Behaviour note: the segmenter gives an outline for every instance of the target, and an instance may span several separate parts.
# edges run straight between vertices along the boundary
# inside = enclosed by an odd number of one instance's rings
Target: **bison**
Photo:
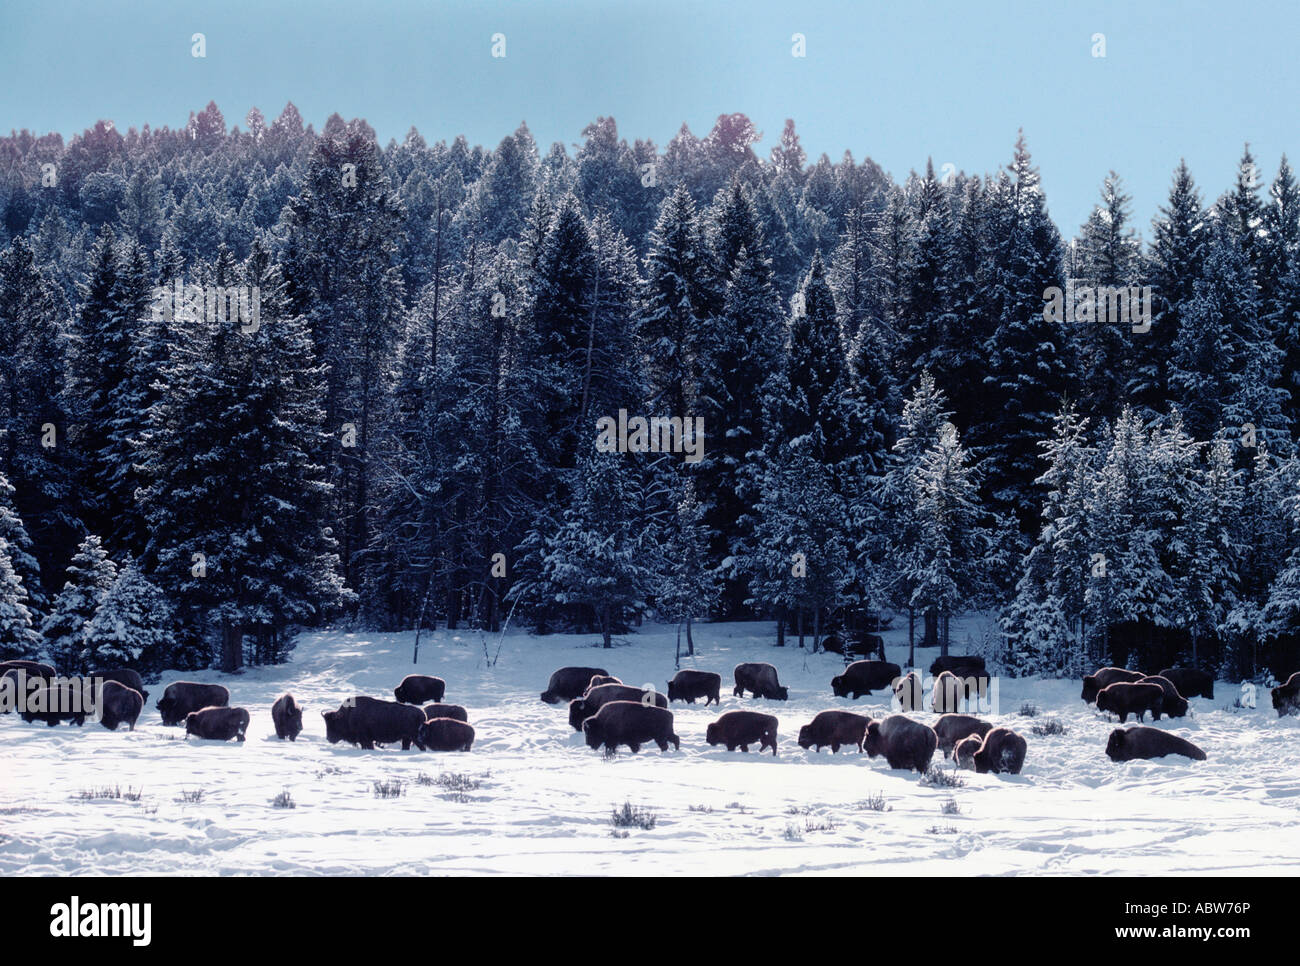
[[[952,672],[959,677],[978,677],[987,675],[985,660],[982,656],[971,655],[959,656],[947,655],[934,658],[929,670],[930,675],[935,677],[946,671]]]
[[[583,697],[574,699],[569,706],[569,722],[575,731],[582,731],[582,722],[596,713],[605,704],[615,700],[651,703],[658,707],[666,708],[669,700],[660,693],[620,684],[610,684],[597,687],[589,692]]]
[[[893,687],[894,696],[900,709],[904,711],[918,711],[923,710],[924,698],[922,677],[914,671],[910,671],[906,676],[895,680]]]
[[[982,739],[992,729],[992,725],[974,716],[962,714],[943,714],[933,726],[938,739],[938,744],[945,757],[949,757],[957,743],[968,736],[975,735]]]
[[[1164,702],[1164,691],[1158,684],[1117,682],[1104,688],[1095,696],[1097,710],[1119,714],[1121,723],[1125,723],[1129,714],[1136,714],[1139,721],[1143,721],[1145,713],[1150,712],[1155,720],[1159,720]]]
[[[143,679],[137,671],[129,669],[92,670],[87,676],[93,681],[100,679],[106,682],[113,681],[136,691],[147,701],[149,694],[145,689]]]
[[[819,752],[823,746],[829,745],[833,753],[837,753],[840,747],[852,745],[861,753],[866,733],[871,720],[868,716],[846,711],[830,710],[819,712],[810,723],[801,727],[797,742],[802,749],[813,747]]]
[[[1162,712],[1169,717],[1182,717],[1186,715],[1189,708],[1188,702],[1170,680],[1160,675],[1148,675],[1136,683],[1148,683],[1155,684],[1161,687],[1164,694],[1162,706]]]
[[[418,730],[418,744],[422,749],[432,751],[470,751],[475,735],[474,729],[466,722],[448,717],[440,717],[427,719]]]
[[[709,702],[716,704],[720,703],[721,676],[717,673],[690,669],[680,669],[668,683],[668,701],[680,700],[692,704],[698,698],[704,698],[706,707]]]
[[[1271,690],[1272,704],[1279,717],[1300,712],[1300,672],[1294,672],[1285,683]]]
[[[222,685],[180,681],[167,686],[162,697],[156,704],[165,725],[180,725],[191,712],[210,707],[223,707],[229,704],[229,690]]]
[[[56,678],[44,679],[41,685],[27,694],[25,706],[19,715],[24,722],[43,721],[51,728],[61,721],[70,721],[79,726],[83,726],[85,720],[94,713],[94,692],[77,678]]]
[[[900,714],[895,714],[880,720],[872,720],[867,728],[864,747],[870,757],[883,755],[892,769],[914,769],[923,774],[928,770],[937,742],[937,737],[933,729]]]
[[[412,674],[405,677],[402,681],[394,690],[394,695],[399,703],[422,705],[426,702],[441,702],[445,693],[445,681],[437,677],[425,675]]]
[[[788,689],[780,685],[775,667],[768,663],[740,663],[734,669],[734,684],[733,695],[743,697],[746,690],[750,691],[754,697],[775,700],[788,700]]]
[[[1027,747],[1025,739],[1017,733],[1007,728],[999,727],[991,730],[984,736],[981,746],[973,755],[975,770],[979,773],[1000,773],[1019,774],[1023,766]]]
[[[636,701],[614,701],[603,705],[597,713],[584,721],[582,726],[586,743],[592,750],[604,746],[607,753],[612,754],[619,745],[627,745],[633,753],[638,752],[642,744],[654,741],[662,751],[666,751],[670,742],[679,751],[681,742],[673,730],[673,716],[667,709],[646,705]]]
[[[302,732],[302,709],[292,694],[286,693],[279,698],[270,709],[276,735],[280,739],[296,740],[297,735]]]
[[[1182,755],[1194,760],[1206,760],[1206,754],[1196,746],[1182,738],[1160,729],[1146,726],[1136,726],[1129,729],[1117,728],[1110,733],[1106,749],[1107,757],[1116,762],[1163,757],[1172,754]]]
[[[402,750],[408,750],[413,742],[420,748],[419,731],[426,719],[422,708],[413,705],[387,701],[363,696],[359,696],[343,704],[338,710],[322,712],[326,727],[326,738],[332,745],[341,741],[359,745],[365,750],[373,750],[376,744],[401,742]]]
[[[967,693],[966,682],[950,671],[942,671],[935,680],[931,701],[931,711],[940,714],[958,712]]]
[[[889,662],[862,660],[854,662],[846,667],[843,673],[832,678],[831,685],[834,695],[838,697],[851,696],[855,701],[861,694],[867,694],[890,687],[902,675],[899,665]]]
[[[547,689],[540,694],[541,701],[550,704],[559,704],[581,696],[589,686],[593,677],[600,676],[608,676],[608,672],[603,668],[583,667],[574,666],[557,669],[550,677]]]
[[[622,684],[621,679],[611,675],[594,675],[583,692],[584,695],[592,689],[607,684]]]
[[[954,743],[952,757],[956,768],[971,770],[976,769],[974,758],[979,751],[983,744],[984,736],[975,732]]]
[[[725,713],[706,727],[706,740],[710,746],[724,744],[729,752],[739,746],[746,753],[750,744],[758,744],[760,753],[770,746],[774,757],[777,753],[777,734],[778,720],[776,716],[753,711],[736,710]]]
[[[438,703],[432,703],[423,707],[426,720],[441,718],[449,718],[468,723],[468,717],[466,709],[459,705]]]
[[[1141,679],[1144,675],[1139,672],[1131,671],[1121,668],[1107,667],[1099,670],[1093,674],[1084,677],[1081,699],[1088,703],[1094,703],[1100,690],[1114,683],[1125,682],[1132,683]]]
[[[187,739],[191,734],[201,739],[227,741],[233,738],[243,743],[250,718],[248,711],[241,707],[209,707],[187,714],[185,721]]]
[[[125,722],[132,732],[144,706],[144,696],[138,691],[114,680],[106,680],[100,685],[97,711],[99,722],[110,730],[116,730],[119,724]]]
[[[18,659],[14,660],[0,661],[0,676],[11,670],[25,672],[28,677],[38,677],[48,681],[58,676],[57,672],[53,666],[39,662]]]
[[[1213,699],[1214,693],[1214,676],[1208,672],[1194,668],[1167,668],[1159,671],[1159,676],[1163,677],[1172,682],[1178,691],[1184,698],[1199,697]]]

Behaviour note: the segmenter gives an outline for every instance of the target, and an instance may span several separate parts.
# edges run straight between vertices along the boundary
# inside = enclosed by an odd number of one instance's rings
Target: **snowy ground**
[[[163,727],[153,706],[164,685],[154,686],[136,732],[23,723],[14,715],[0,716],[0,874],[746,874],[1300,874],[1300,718],[1277,719],[1264,692],[1258,710],[1229,710],[1238,688],[1220,682],[1214,700],[1194,699],[1192,717],[1162,724],[1203,747],[1208,762],[1177,758],[1113,765],[1103,753],[1111,722],[1080,701],[1078,681],[1002,680],[995,720],[1021,730],[1030,745],[1022,776],[963,775],[961,788],[933,787],[855,751],[804,753],[794,741],[798,728],[821,709],[850,708],[879,715],[888,710],[887,694],[852,701],[832,697],[828,680],[843,666],[839,656],[776,648],[769,624],[721,624],[697,628],[698,657],[683,664],[724,674],[722,709],[759,708],[780,718],[780,756],[732,753],[705,744],[704,729],[720,710],[673,704],[681,752],[651,750],[604,759],[567,726],[566,709],[537,700],[551,670],[566,663],[604,666],[630,684],[664,683],[673,670],[674,629],[647,627],[609,652],[590,646],[591,637],[509,635],[495,667],[487,668],[477,633],[425,634],[419,664],[411,668],[411,634],[312,633],[301,638],[290,664],[228,676],[211,672],[184,677],[224,683],[253,716],[247,744],[183,741],[183,729]],[[355,693],[391,698],[391,688],[414,669],[448,681],[447,701],[466,705],[478,739],[468,755],[329,746],[319,713]],[[790,690],[788,704],[731,697],[730,668],[746,660],[771,661]],[[305,733],[293,744],[274,739],[269,705],[288,689],[306,706]],[[652,810],[657,824],[615,836],[609,812],[626,801]],[[430,781],[441,776],[466,776],[479,785],[459,794]],[[1030,727],[1057,718],[1068,730],[1061,736],[1035,737]],[[140,794],[139,800],[89,797],[107,787]],[[378,797],[375,783],[402,783],[400,796]],[[904,663],[897,630],[888,636],[890,659]],[[287,788],[296,808],[273,807],[272,800]],[[1018,713],[1026,701],[1040,709],[1032,720]],[[921,650],[917,662],[927,668],[934,651]],[[886,811],[865,806],[882,795]]]

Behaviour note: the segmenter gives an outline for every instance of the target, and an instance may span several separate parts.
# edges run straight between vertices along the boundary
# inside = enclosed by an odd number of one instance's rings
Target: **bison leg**
[[[838,742],[831,743],[832,753],[838,753],[840,746]]]
[[[666,752],[668,748],[668,741],[665,739],[655,739],[657,744],[662,752]]]
[[[632,753],[639,753],[640,746],[640,742],[629,742],[628,745],[629,748]]]
[[[368,740],[364,740],[360,742],[360,747],[364,750],[375,750],[375,745],[373,741]]]

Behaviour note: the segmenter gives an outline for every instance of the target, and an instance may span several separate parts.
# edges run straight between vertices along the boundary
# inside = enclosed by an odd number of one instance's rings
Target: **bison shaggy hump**
[[[894,696],[899,706],[902,711],[918,711],[923,710],[924,701],[923,682],[921,676],[912,670],[904,677],[897,679],[893,685]]]
[[[1199,697],[1214,699],[1214,679],[1212,674],[1196,668],[1167,668],[1160,671],[1159,675],[1171,681],[1184,698]]]
[[[768,663],[742,663],[735,666],[733,674],[735,683],[733,691],[734,696],[744,697],[745,690],[750,691],[754,697],[775,700],[788,700],[788,689],[779,684],[776,668]]]
[[[894,681],[901,676],[901,668],[896,664],[890,662],[863,660],[854,662],[846,667],[843,673],[832,678],[831,685],[833,693],[838,697],[851,696],[855,700],[861,695],[891,687]]]
[[[449,718],[468,723],[467,710],[463,706],[451,704],[432,703],[422,708],[426,720]]]
[[[871,720],[868,716],[846,711],[830,710],[819,712],[810,723],[801,727],[798,738],[798,745],[805,750],[814,746],[818,752],[824,746],[829,745],[833,753],[837,752],[841,746],[855,746],[861,753],[867,729]]]
[[[1111,684],[1121,682],[1136,682],[1144,676],[1140,672],[1130,671],[1126,669],[1113,667],[1105,667],[1092,674],[1084,677],[1081,699],[1088,703],[1094,703],[1097,695],[1100,691]]]
[[[271,709],[271,714],[276,735],[280,739],[296,740],[297,735],[302,732],[302,709],[292,694],[287,693],[276,700]]]
[[[968,656],[940,656],[935,658],[929,670],[930,676],[937,676],[945,671],[951,671],[960,677],[975,676],[983,676],[987,674],[985,660],[982,656],[966,655]]]
[[[975,735],[982,739],[993,727],[991,723],[983,721],[977,717],[963,714],[943,714],[933,726],[938,739],[938,743],[945,757],[949,756],[957,743],[969,736]]]
[[[1182,738],[1160,729],[1147,726],[1136,726],[1129,729],[1117,728],[1110,733],[1105,753],[1112,761],[1120,762],[1138,759],[1152,759],[1173,754],[1182,755],[1195,760],[1206,760],[1206,754],[1196,746]]]
[[[587,693],[593,688],[608,684],[622,684],[621,679],[611,675],[594,675],[591,679],[583,693]]]
[[[770,746],[774,757],[777,753],[777,734],[778,720],[776,716],[747,710],[736,710],[725,713],[706,727],[706,740],[710,746],[724,744],[729,752],[738,747],[746,753],[750,744],[758,744],[760,753]]]
[[[1300,672],[1294,672],[1285,683],[1271,690],[1272,704],[1279,717],[1300,712]]]
[[[101,724],[110,730],[116,730],[119,724],[125,722],[133,730],[144,705],[144,697],[139,691],[112,680],[105,680],[99,690],[98,709],[98,717]]]
[[[1007,728],[999,727],[991,730],[984,736],[981,746],[973,755],[975,770],[979,773],[1000,773],[1019,774],[1023,766],[1027,748],[1025,739],[1017,733]]]
[[[638,752],[641,745],[653,741],[658,745],[661,751],[666,751],[670,742],[676,749],[680,749],[680,740],[673,730],[673,716],[668,710],[631,701],[614,701],[602,706],[598,712],[584,721],[582,726],[586,743],[592,750],[604,746],[607,753],[613,753],[619,745],[627,745],[633,753]]]
[[[147,700],[149,693],[144,687],[143,679],[137,671],[128,669],[93,670],[86,676],[92,680],[100,679],[106,682],[112,681],[134,690],[141,694],[143,700]]]
[[[423,749],[431,751],[470,751],[475,735],[474,729],[466,722],[448,717],[427,719],[420,727],[418,732],[419,744]]]
[[[569,707],[569,722],[575,731],[581,731],[583,722],[588,718],[597,713],[602,706],[613,701],[632,701],[644,703],[652,703],[657,707],[664,708],[668,706],[667,698],[660,693],[620,684],[607,684],[593,689],[584,696],[571,701]]]
[[[1164,702],[1164,691],[1160,685],[1152,683],[1135,683],[1119,682],[1102,689],[1096,696],[1097,710],[1119,714],[1121,723],[1125,723],[1129,714],[1136,714],[1140,722],[1146,713],[1150,712],[1155,720],[1159,720]]]
[[[423,710],[417,706],[381,700],[364,696],[357,696],[334,711],[321,712],[326,724],[326,738],[331,743],[345,742],[359,745],[364,749],[373,750],[376,744],[401,742],[402,750],[409,750],[412,743],[419,745],[418,737],[420,727],[426,720]]]
[[[446,686],[444,680],[433,676],[413,674],[406,676],[394,690],[394,694],[398,702],[408,704],[423,704],[427,702],[441,702],[444,695]]]
[[[185,720],[187,737],[193,735],[201,739],[227,741],[233,738],[241,742],[245,741],[245,735],[250,719],[248,711],[241,707],[208,707],[188,714]]]
[[[668,683],[668,701],[680,700],[693,704],[697,698],[704,698],[706,707],[709,702],[720,704],[721,675],[717,673],[692,669],[683,669],[678,671]]]
[[[229,690],[221,685],[181,681],[167,686],[162,697],[156,704],[165,725],[176,725],[184,721],[191,712],[210,707],[223,707],[229,704]]]
[[[863,747],[871,757],[883,755],[892,769],[914,769],[923,774],[927,771],[937,744],[937,737],[933,729],[898,713],[879,720],[872,720],[868,727]]]
[[[558,669],[551,674],[547,689],[540,694],[540,699],[547,704],[556,704],[569,701],[582,695],[589,686],[593,677],[600,676],[608,676],[608,672],[603,668],[571,666]]]
[[[1189,707],[1187,700],[1182,696],[1171,680],[1159,675],[1150,675],[1141,679],[1140,683],[1148,683],[1155,684],[1161,687],[1164,694],[1162,706],[1162,712],[1170,717],[1182,717],[1186,715]]]

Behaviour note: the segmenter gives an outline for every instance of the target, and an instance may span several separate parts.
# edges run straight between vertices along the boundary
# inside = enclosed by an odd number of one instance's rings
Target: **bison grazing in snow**
[[[112,681],[134,690],[141,694],[142,699],[147,701],[149,694],[145,689],[143,679],[137,671],[129,669],[95,670],[86,675],[92,682],[99,680],[106,682]]]
[[[1300,672],[1294,672],[1285,683],[1271,690],[1272,704],[1279,717],[1300,712]]]
[[[25,708],[19,714],[24,722],[43,721],[51,728],[61,721],[70,721],[81,727],[94,712],[94,692],[89,686],[83,685],[80,679],[55,677],[45,680],[41,686],[27,694]]]
[[[418,733],[418,744],[422,749],[432,751],[470,751],[475,735],[474,729],[466,722],[451,718],[444,717],[427,719],[420,727]]]
[[[979,773],[1000,773],[1019,774],[1023,766],[1027,748],[1025,739],[1010,729],[999,727],[991,730],[984,736],[981,746],[973,755],[975,770]]]
[[[1131,671],[1121,668],[1107,667],[1099,670],[1093,674],[1084,677],[1081,699],[1088,703],[1094,703],[1099,692],[1104,688],[1114,683],[1139,681],[1144,675],[1139,672]]]
[[[398,702],[406,704],[417,704],[421,705],[427,702],[442,702],[446,687],[444,679],[432,676],[413,674],[405,677],[393,692]]]
[[[278,738],[294,741],[302,729],[302,709],[292,694],[287,693],[275,701],[271,709],[271,714],[275,731]]]
[[[743,697],[746,690],[750,691],[754,697],[775,700],[788,700],[788,689],[779,684],[776,668],[768,663],[740,663],[733,669],[735,685],[733,695]]]
[[[1163,677],[1172,682],[1179,692],[1184,698],[1201,697],[1213,700],[1214,692],[1214,679],[1212,674],[1196,668],[1167,668],[1160,671],[1159,676]]]
[[[227,741],[233,738],[240,742],[244,742],[250,716],[246,709],[239,707],[208,707],[188,714],[185,720],[187,739],[191,734],[202,739]]]
[[[116,730],[119,724],[125,722],[132,731],[144,705],[144,697],[140,692],[116,681],[105,680],[99,692],[98,716],[101,724],[110,730]]]
[[[1174,754],[1185,756],[1194,760],[1206,760],[1206,754],[1195,745],[1171,733],[1149,726],[1136,726],[1129,729],[1118,728],[1111,731],[1105,752],[1112,761],[1121,762],[1137,759],[1151,759]]]
[[[871,721],[868,716],[846,711],[830,710],[819,712],[810,723],[801,727],[798,738],[800,748],[807,749],[814,746],[818,752],[824,746],[829,745],[833,753],[837,753],[841,746],[855,746],[859,752],[863,751],[863,745],[867,729]]]
[[[706,707],[709,702],[716,704],[720,703],[721,676],[717,673],[690,669],[680,669],[668,683],[668,701],[680,700],[692,704],[698,698],[704,698]]]
[[[583,722],[588,718],[597,713],[602,706],[612,701],[633,701],[652,704],[661,708],[668,707],[668,700],[663,694],[621,684],[607,684],[593,689],[584,696],[571,701],[569,707],[569,722],[575,731],[581,731]]]
[[[600,668],[571,666],[558,669],[550,676],[547,689],[540,694],[540,699],[547,704],[556,704],[569,701],[582,695],[590,685],[593,677],[600,676],[609,676],[607,670]]]
[[[208,707],[226,707],[229,702],[229,690],[221,685],[181,681],[170,685],[165,689],[163,697],[155,704],[165,725],[176,725],[184,722],[190,713]]]
[[[668,710],[634,701],[614,701],[602,706],[597,713],[582,723],[586,744],[593,749],[604,746],[607,753],[613,753],[619,745],[627,745],[633,753],[638,752],[641,745],[653,741],[658,745],[661,751],[666,751],[670,742],[676,749],[680,749],[680,740],[673,730],[673,716]]]
[[[984,657],[971,655],[967,656],[949,656],[937,656],[930,667],[930,675],[936,677],[945,671],[951,671],[959,677],[978,677],[987,676],[985,661]]]
[[[867,729],[864,746],[870,757],[883,755],[892,769],[914,769],[923,774],[928,770],[937,742],[937,737],[933,729],[897,713],[880,720],[872,720]]]
[[[953,748],[952,758],[957,768],[972,770],[976,768],[974,758],[982,747],[984,736],[977,733],[973,733],[956,742]]]
[[[468,717],[466,709],[459,705],[438,703],[432,703],[422,707],[427,721],[439,718],[449,718],[468,723]]]
[[[1162,713],[1170,717],[1182,717],[1186,715],[1190,705],[1170,680],[1158,675],[1151,675],[1142,678],[1138,683],[1149,683],[1159,685],[1164,693]]]
[[[844,669],[843,673],[832,678],[831,685],[833,693],[838,697],[850,696],[855,700],[861,695],[892,687],[893,683],[902,675],[899,665],[890,662],[862,660],[854,662]]]
[[[408,750],[413,742],[419,746],[419,729],[426,719],[422,708],[412,705],[386,701],[359,695],[336,710],[321,712],[326,724],[326,738],[332,745],[341,741],[359,745],[365,750],[373,750],[376,744],[401,742],[402,750]]]
[[[776,716],[753,711],[737,710],[725,713],[706,727],[706,740],[710,746],[724,744],[729,752],[738,747],[746,753],[750,744],[758,744],[760,753],[770,746],[774,757],[777,753],[777,734],[778,720]]]
[[[983,721],[974,716],[961,714],[943,714],[933,726],[937,736],[939,746],[945,757],[949,757],[955,745],[968,736],[975,735],[982,739],[993,727],[991,723]]]
[[[1164,691],[1160,685],[1152,683],[1134,683],[1120,682],[1109,685],[1098,693],[1096,699],[1097,710],[1119,714],[1121,724],[1125,723],[1129,714],[1136,714],[1139,721],[1143,720],[1144,714],[1150,712],[1155,720],[1159,720],[1164,702]]]

